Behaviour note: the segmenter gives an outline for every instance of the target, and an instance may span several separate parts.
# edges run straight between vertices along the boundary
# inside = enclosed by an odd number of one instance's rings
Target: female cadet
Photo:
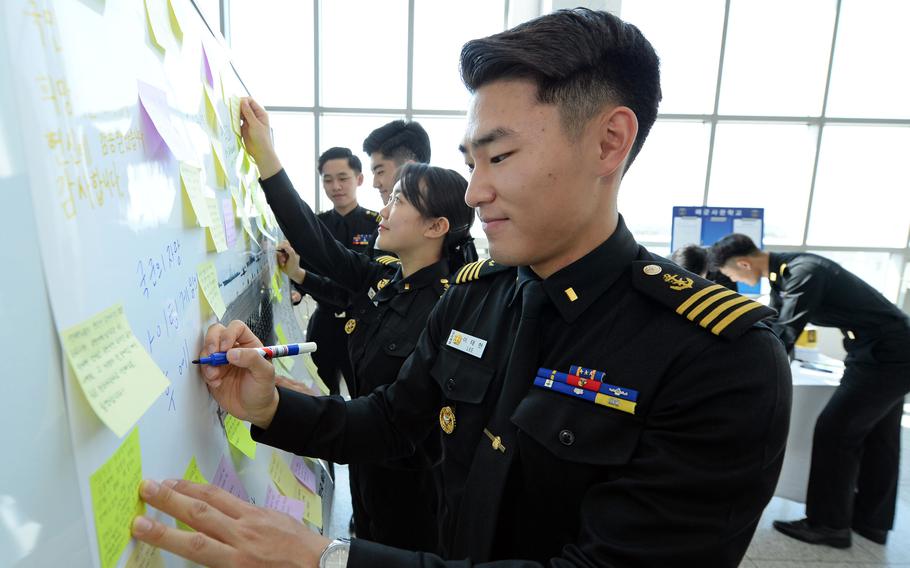
[[[401,169],[399,182],[395,185],[388,204],[382,209],[376,248],[398,255],[374,258],[343,248],[322,225],[294,189],[283,170],[261,182],[268,201],[289,242],[280,245],[279,262],[303,291],[324,292],[320,280],[300,269],[298,251],[302,252],[307,265],[319,274],[350,290],[353,299],[345,326],[354,373],[355,397],[366,395],[379,386],[392,383],[406,358],[411,354],[437,300],[449,286],[448,276],[477,255],[469,234],[475,212],[463,202],[468,182],[455,171],[419,164],[408,164]],[[389,545],[431,552],[437,549],[438,530],[437,513],[439,496],[436,465],[441,458],[441,444],[436,430],[410,458],[370,464],[350,464],[350,481],[357,536]],[[259,164],[269,155],[277,162],[272,146],[257,149],[244,129],[245,141]],[[245,119],[254,112],[257,119],[267,125],[267,113],[252,101],[244,110]]]

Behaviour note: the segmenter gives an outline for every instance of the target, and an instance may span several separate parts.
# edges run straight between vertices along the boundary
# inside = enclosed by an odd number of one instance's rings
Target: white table
[[[827,372],[807,368],[799,361],[793,361],[791,365],[793,388],[791,416],[786,452],[779,480],[774,495],[799,502],[805,502],[811,459],[813,434],[816,420],[837,387],[843,374],[843,364],[839,361],[815,352],[806,352],[798,349],[796,356],[831,371]]]

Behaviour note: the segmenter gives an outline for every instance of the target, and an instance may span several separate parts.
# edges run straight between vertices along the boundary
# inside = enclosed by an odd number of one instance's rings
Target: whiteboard
[[[246,458],[226,443],[221,414],[190,361],[199,353],[204,330],[216,319],[201,294],[196,275],[198,264],[213,261],[230,318],[263,309],[254,299],[273,296],[274,253],[268,219],[243,198],[245,185],[256,191],[255,173],[244,170],[242,149],[231,126],[229,97],[246,94],[220,38],[212,35],[189,0],[6,0],[1,4],[5,37],[0,53],[3,77],[0,135],[0,182],[10,215],[4,228],[4,277],[0,286],[4,322],[3,341],[10,380],[3,381],[4,429],[12,441],[6,453],[19,467],[4,467],[0,487],[0,566],[100,565],[88,479],[123,442],[96,417],[59,348],[58,333],[114,305],[122,304],[132,332],[171,383],[138,422],[143,478],[180,478],[193,457],[209,480],[223,457],[231,461],[252,500],[263,504],[269,484],[268,466],[273,450],[259,445],[255,460]],[[177,156],[201,167],[205,194],[218,200],[236,237],[226,251],[215,253],[182,190]],[[180,142],[158,147],[138,91],[145,82],[166,94],[166,112]],[[267,309],[269,325],[279,322],[291,341],[305,339],[290,306],[287,280],[281,279]],[[331,485],[322,469],[317,472],[325,518],[331,505]],[[218,124],[208,120],[203,84],[211,82]],[[221,148],[226,175],[221,183],[212,140]],[[30,357],[8,350],[27,342],[37,354]],[[234,213],[255,218],[249,235]],[[300,380],[312,380],[300,363],[290,373]],[[184,562],[164,554],[167,565],[182,566]],[[129,557],[132,542],[118,559],[121,567]],[[180,26],[171,25],[172,9]]]

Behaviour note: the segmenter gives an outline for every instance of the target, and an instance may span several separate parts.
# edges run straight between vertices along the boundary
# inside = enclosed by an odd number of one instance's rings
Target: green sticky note
[[[202,289],[203,295],[212,309],[220,320],[224,315],[226,308],[220,289],[216,268],[212,262],[207,262],[200,264],[197,268],[197,274],[199,282],[199,287]]]
[[[230,415],[225,416],[224,424],[228,440],[235,448],[251,459],[255,459],[256,451],[256,444],[251,437],[250,430],[241,421]]]
[[[196,483],[203,484],[207,484],[208,482],[203,475],[198,467],[195,456],[193,456],[183,475],[183,479]],[[178,520],[176,525],[182,530],[193,531],[193,529],[184,523]]]
[[[211,220],[209,219],[208,210],[202,188],[201,175],[201,169],[185,162],[179,162],[179,167],[181,182],[185,192],[190,201],[193,210],[199,225],[205,227],[211,225]]]
[[[149,38],[154,47],[163,53],[166,49],[160,41],[159,35],[156,31],[156,23],[154,15],[149,9],[149,4],[148,0],[144,0],[144,4],[147,27]]]
[[[279,456],[277,451],[273,451],[269,467],[269,475],[282,494],[306,503],[306,511],[303,519],[321,529],[323,525],[322,506],[321,497],[302,485],[293,473],[289,465]]]
[[[134,429],[109,459],[90,476],[89,482],[99,554],[102,568],[107,568],[116,566],[131,537],[130,528],[133,518],[145,513],[145,505],[139,498],[138,488],[142,480],[141,452],[139,441],[138,429]]]
[[[211,142],[214,160],[215,169],[217,182],[219,187],[226,187],[228,178],[225,163],[223,150],[219,141],[212,139]]]
[[[126,563],[125,568],[165,568],[164,560],[160,553],[159,549],[149,544],[143,542],[137,541],[131,554]]]
[[[227,241],[224,223],[218,200],[213,197],[205,197],[208,216],[211,222],[208,228],[208,233],[211,240],[211,246],[215,251],[219,253],[227,251],[229,247]],[[234,219],[231,219],[232,224]]]
[[[123,437],[166,389],[171,384],[135,337],[126,318],[122,304],[117,304],[62,332],[62,342],[69,362],[80,386],[95,414],[119,437]]]
[[[280,344],[285,345],[289,343],[288,339],[285,333],[281,324],[276,322],[275,325],[275,330],[276,336]]]
[[[330,391],[319,375],[317,366],[313,360],[310,353],[304,353],[302,357],[305,368],[317,387],[324,395],[328,395]]]
[[[276,299],[279,304],[283,301],[283,296],[280,284],[278,277],[278,272],[276,271],[272,273],[271,283],[271,287],[272,297]]]

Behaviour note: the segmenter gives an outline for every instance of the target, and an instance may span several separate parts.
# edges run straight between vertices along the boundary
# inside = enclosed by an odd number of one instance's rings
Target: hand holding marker
[[[316,343],[312,342],[296,343],[284,345],[279,345],[256,348],[251,348],[256,351],[263,357],[268,360],[279,357],[292,356],[305,353],[315,352],[317,348]],[[227,352],[216,352],[207,357],[192,361],[193,364],[203,364],[213,366],[220,366],[228,364],[227,356]]]

